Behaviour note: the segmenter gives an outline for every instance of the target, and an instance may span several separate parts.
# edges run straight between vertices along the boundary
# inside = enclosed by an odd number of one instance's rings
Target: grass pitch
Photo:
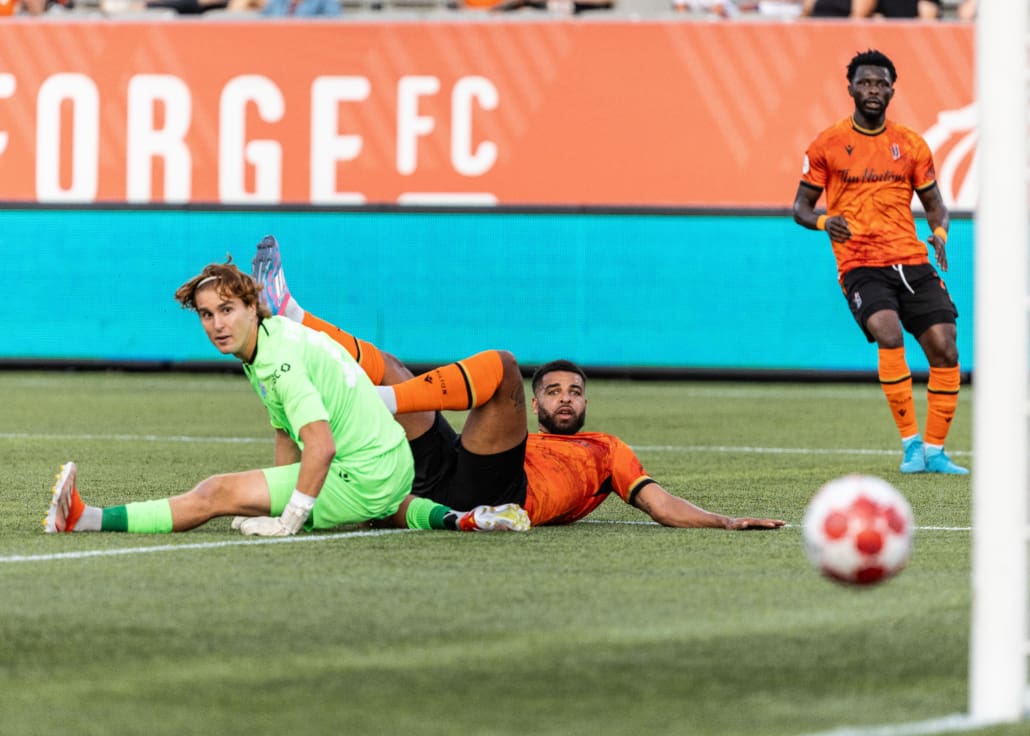
[[[791,526],[771,533],[665,529],[613,498],[582,523],[506,535],[404,532],[369,535],[346,530],[276,542],[240,538],[220,519],[190,533],[158,536],[105,534],[47,536],[40,526],[59,463],[74,458],[80,465],[80,490],[90,503],[106,505],[179,493],[209,474],[265,466],[272,457],[271,433],[259,402],[241,377],[212,375],[0,372],[0,732],[14,734],[586,734],[790,735],[933,720],[965,711],[969,614],[969,478],[899,475],[900,444],[877,386],[590,381],[588,428],[616,433],[635,447],[647,468],[666,488],[714,511],[785,518]],[[849,471],[882,475],[909,496],[919,525],[913,561],[897,579],[868,590],[847,589],[821,578],[804,559],[799,526],[806,502],[820,483]],[[959,462],[970,463],[971,390],[965,389],[948,447]],[[995,736],[1025,734],[1024,725],[974,731]]]

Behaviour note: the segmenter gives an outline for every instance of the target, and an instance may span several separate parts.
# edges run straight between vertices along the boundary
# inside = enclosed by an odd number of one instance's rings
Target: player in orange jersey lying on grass
[[[533,526],[572,523],[586,516],[613,492],[664,526],[721,528],[731,530],[779,528],[786,522],[774,519],[730,516],[711,512],[667,491],[648,474],[628,444],[612,434],[580,431],[586,418],[585,373],[570,361],[554,361],[539,368],[532,378],[532,406],[540,431],[529,434],[522,374],[512,353],[491,349],[416,376],[394,357],[303,310],[291,296],[284,277],[278,243],[270,235],[261,242],[253,262],[253,277],[263,286],[262,297],[272,311],[326,333],[350,352],[378,387],[380,396],[405,430],[416,462],[412,493],[459,509],[484,504],[517,504],[523,506]],[[460,436],[455,432],[440,411],[470,411]]]

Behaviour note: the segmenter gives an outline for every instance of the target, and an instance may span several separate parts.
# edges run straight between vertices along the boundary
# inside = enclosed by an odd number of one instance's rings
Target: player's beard
[[[543,408],[538,406],[537,413],[537,418],[538,424],[545,432],[554,434],[565,435],[572,435],[578,433],[585,423],[586,410],[571,416],[563,415],[559,416],[554,413],[548,413]]]

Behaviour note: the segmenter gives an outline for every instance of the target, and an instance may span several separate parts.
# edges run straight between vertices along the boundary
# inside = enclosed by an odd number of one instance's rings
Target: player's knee
[[[952,343],[943,345],[931,355],[927,356],[928,362],[932,367],[943,368],[953,368],[958,365],[959,359],[957,345]]]
[[[233,481],[234,474],[221,474],[206,478],[194,487],[190,492],[191,500],[195,507],[214,516],[225,507],[233,506],[236,485]]]
[[[498,350],[497,352],[502,364],[502,379],[501,386],[507,389],[506,394],[511,395],[516,391],[520,397],[523,392],[523,384],[521,370],[517,360],[513,353],[505,350]]]
[[[407,380],[413,377],[414,374],[397,358],[393,355],[384,351],[380,351],[383,357],[385,370],[383,376],[382,385],[393,385]]]

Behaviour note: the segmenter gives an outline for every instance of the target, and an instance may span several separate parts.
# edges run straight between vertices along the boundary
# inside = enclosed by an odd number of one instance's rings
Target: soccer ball
[[[853,474],[830,481],[821,487],[808,504],[803,521],[803,535],[807,554],[811,562],[827,576],[839,582],[858,585],[868,585],[887,580],[902,570],[910,558],[913,540],[914,522],[910,505],[902,494],[889,483],[877,477]]]

